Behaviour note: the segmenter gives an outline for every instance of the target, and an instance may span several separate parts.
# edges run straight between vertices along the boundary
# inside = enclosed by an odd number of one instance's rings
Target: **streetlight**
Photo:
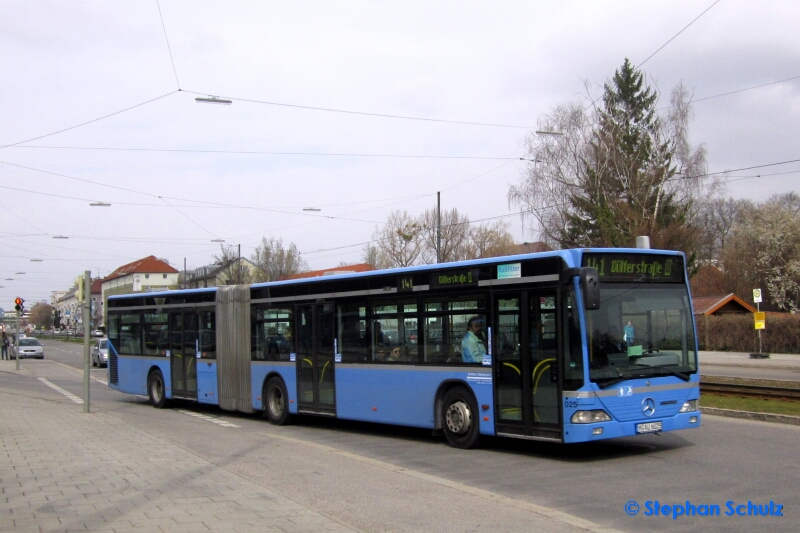
[[[544,135],[559,136],[563,136],[564,134],[563,132],[553,131],[542,130],[538,130],[534,132],[538,135]]]
[[[40,259],[30,259],[31,262],[41,262],[44,260]]]
[[[68,236],[60,235],[56,235],[51,238],[56,239],[69,239],[69,237]]]
[[[90,203],[90,206],[95,207],[107,207],[112,205],[110,203],[106,203],[101,201],[102,202],[98,202]]]
[[[320,208],[308,207],[307,208],[303,208],[303,211],[312,212],[318,212],[322,210]]]
[[[196,102],[199,103],[220,104],[225,105],[229,105],[233,102],[231,100],[223,99],[213,96],[211,97],[199,97],[195,98]]]
[[[211,242],[218,243],[223,243],[226,241],[223,239],[212,239]]]

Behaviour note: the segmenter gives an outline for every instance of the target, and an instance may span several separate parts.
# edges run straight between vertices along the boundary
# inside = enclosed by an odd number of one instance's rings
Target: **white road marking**
[[[214,423],[224,427],[228,427],[239,428],[240,426],[234,424],[217,418],[202,414],[180,409],[174,409],[178,412],[191,416]]]
[[[84,403],[83,399],[82,399],[54,384],[45,378],[39,376],[38,380],[49,387],[65,396],[72,401],[78,404],[82,404]]]

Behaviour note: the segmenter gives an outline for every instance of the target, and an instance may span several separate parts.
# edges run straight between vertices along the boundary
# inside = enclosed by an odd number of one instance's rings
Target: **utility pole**
[[[441,263],[441,217],[440,196],[440,192],[437,191],[437,214],[436,245],[437,263]]]
[[[16,311],[16,324],[15,347],[15,368],[18,372],[19,368],[20,357],[19,350],[19,345],[20,331],[19,327],[20,319],[22,312],[19,307]]]
[[[90,271],[84,271],[83,287],[78,288],[83,291],[80,296],[83,310],[84,340],[84,407],[83,411],[86,413],[90,412],[90,318],[91,296],[91,280]]]

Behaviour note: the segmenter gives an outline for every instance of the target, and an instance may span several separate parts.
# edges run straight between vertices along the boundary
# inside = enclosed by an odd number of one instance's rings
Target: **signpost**
[[[751,358],[766,358],[770,356],[763,353],[761,333],[766,327],[765,313],[760,311],[760,304],[762,301],[762,293],[761,289],[753,289],[753,300],[757,307],[757,311],[754,315],[754,329],[758,332],[759,350],[757,354],[751,354]]]

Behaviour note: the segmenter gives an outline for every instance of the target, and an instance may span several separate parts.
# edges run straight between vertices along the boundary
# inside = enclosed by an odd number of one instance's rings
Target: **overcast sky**
[[[8,0],[0,12],[0,286],[0,308],[11,309],[17,294],[31,304],[68,287],[85,270],[102,277],[124,264],[151,254],[190,269],[212,263],[222,238],[248,258],[263,237],[278,237],[297,246],[313,269],[361,261],[364,244],[393,209],[416,215],[433,206],[440,190],[443,209],[456,207],[474,221],[504,217],[517,241],[535,240],[507,204],[507,191],[524,173],[523,142],[542,116],[561,103],[587,101],[586,82],[594,98],[627,56],[662,94],[660,108],[668,104],[670,91],[681,80],[697,100],[690,141],[705,144],[711,173],[769,165],[728,174],[727,196],[763,200],[773,194],[798,190],[800,163],[775,164],[800,159],[800,2],[700,1],[343,2],[265,2],[153,0],[110,2]],[[211,95],[233,98],[230,106],[196,103],[195,97]]]

